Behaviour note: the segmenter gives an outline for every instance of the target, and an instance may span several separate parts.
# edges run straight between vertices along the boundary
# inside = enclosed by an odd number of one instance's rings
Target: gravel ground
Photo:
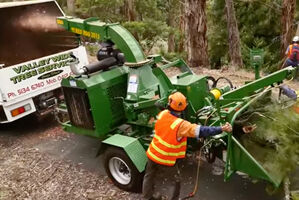
[[[22,141],[24,137],[17,139],[13,137],[0,136],[0,200],[13,199],[97,199],[141,199],[139,194],[125,192],[115,187],[110,181],[107,176],[101,176],[81,168],[80,166],[64,160],[59,160],[39,151],[39,149],[28,146]],[[56,127],[49,130],[56,135],[65,132],[59,131],[59,127]],[[37,135],[30,135],[30,141],[35,137],[35,141],[42,138]],[[42,139],[47,139],[47,137],[54,137],[48,133],[44,133]],[[61,139],[64,137],[60,136],[56,139]],[[29,141],[27,137],[25,140]]]

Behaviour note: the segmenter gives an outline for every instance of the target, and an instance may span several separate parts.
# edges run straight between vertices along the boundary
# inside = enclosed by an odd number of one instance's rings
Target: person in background
[[[184,111],[187,106],[187,99],[181,92],[175,92],[168,97],[168,108],[158,114],[155,126],[155,134],[146,153],[148,158],[143,184],[143,195],[145,199],[153,200],[156,199],[161,199],[161,195],[154,195],[154,182],[158,173],[162,171],[166,171],[168,175],[173,175],[175,182],[174,188],[171,199],[174,200],[179,199],[180,191],[180,172],[177,161],[185,157],[187,146],[187,137],[196,138],[213,136],[222,133],[223,131],[228,132],[232,132],[232,126],[228,123],[220,127],[215,127],[201,126],[197,124],[192,124],[189,122],[180,118],[182,111]]]
[[[288,47],[285,53],[287,57],[287,58],[282,68],[289,67],[287,66],[297,67],[299,60],[299,44],[298,46],[299,40],[299,36],[295,36],[292,41],[292,44],[288,46]]]

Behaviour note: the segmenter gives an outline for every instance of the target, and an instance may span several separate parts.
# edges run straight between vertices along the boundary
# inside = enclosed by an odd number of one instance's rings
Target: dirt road
[[[58,124],[53,120],[52,116],[48,116],[44,119],[38,120],[33,116],[29,116],[22,120],[6,125],[1,125],[0,134],[0,200],[12,199],[102,199],[139,199],[140,195],[136,194],[132,194],[120,190],[113,185],[104,174],[103,170],[99,173],[83,165],[89,158],[92,163],[96,161],[95,156],[84,157],[83,161],[80,160],[80,155],[76,154],[81,150],[74,147],[72,141],[74,135],[63,132]],[[70,156],[67,152],[76,149]],[[89,150],[85,149],[85,155],[90,154]],[[58,146],[63,142],[64,146]],[[47,150],[47,146],[51,145]],[[90,140],[94,143],[95,140]]]
[[[115,187],[107,177],[103,169],[101,157],[97,158],[95,156],[100,144],[97,140],[88,137],[70,134],[63,132],[53,119],[49,116],[39,120],[31,116],[20,121],[7,125],[1,127],[0,142],[0,199],[91,199],[142,199],[141,195],[122,191]],[[253,184],[249,180],[236,175],[229,183],[223,183],[222,164],[211,165],[207,163],[203,163],[200,174],[199,191],[195,199],[212,200],[221,198],[223,200],[247,200],[256,199],[271,200],[278,199],[278,197],[268,196],[264,190],[265,185],[261,183]],[[192,190],[196,168],[195,163],[190,160],[186,160],[183,167],[183,175],[184,179],[182,189],[182,195],[186,195]],[[167,186],[167,180],[163,180],[161,184],[160,191],[166,194],[171,190]]]

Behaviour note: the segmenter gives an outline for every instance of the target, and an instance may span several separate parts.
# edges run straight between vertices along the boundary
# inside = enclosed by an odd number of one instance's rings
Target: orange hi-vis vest
[[[169,110],[165,110],[160,112],[157,118],[157,121],[155,125],[155,134],[151,143],[146,153],[147,153],[148,158],[156,163],[163,165],[171,166],[175,165],[176,159],[185,157],[187,145],[187,138],[183,137],[179,142],[177,139],[177,135],[178,129],[183,120],[179,118],[172,115]]]
[[[297,44],[291,44],[293,45],[289,45],[289,48],[287,54],[288,52],[288,58],[294,61],[298,61],[299,55],[299,45]]]

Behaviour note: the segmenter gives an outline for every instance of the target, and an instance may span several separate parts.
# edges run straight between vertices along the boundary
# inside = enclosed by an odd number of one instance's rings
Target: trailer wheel
[[[104,157],[104,164],[106,172],[108,176],[112,181],[115,185],[122,189],[127,191],[140,192],[142,187],[143,173],[140,173],[127,155],[124,150],[114,147],[110,147],[105,150]]]

